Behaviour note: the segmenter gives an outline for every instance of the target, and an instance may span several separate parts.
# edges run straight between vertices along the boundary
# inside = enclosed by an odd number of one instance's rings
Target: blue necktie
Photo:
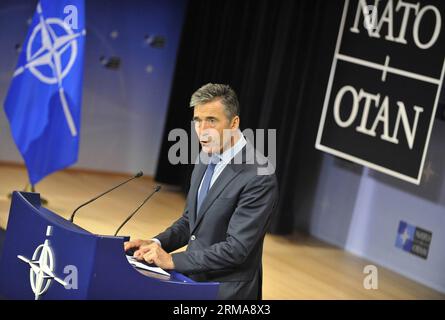
[[[212,158],[210,163],[207,166],[207,168],[205,172],[203,181],[200,189],[198,194],[197,203],[197,213],[198,215],[201,206],[210,188],[211,181],[214,171],[216,164],[219,161],[215,158]]]

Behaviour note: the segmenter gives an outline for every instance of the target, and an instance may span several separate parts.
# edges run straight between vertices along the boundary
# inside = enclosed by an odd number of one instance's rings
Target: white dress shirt
[[[210,189],[214,183],[219,176],[225,168],[231,161],[244,147],[247,143],[241,131],[239,131],[240,138],[231,148],[225,151],[221,154],[214,154],[213,156],[219,157],[220,161],[216,165],[214,171],[210,184]],[[203,177],[198,190],[198,195],[199,193],[204,179],[204,175]]]

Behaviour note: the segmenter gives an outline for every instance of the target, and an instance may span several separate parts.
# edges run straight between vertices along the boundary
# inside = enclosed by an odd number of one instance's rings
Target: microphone
[[[143,172],[141,171],[139,171],[139,172],[129,179],[125,181],[106,191],[92,199],[82,204],[73,211],[70,218],[70,222],[73,222],[75,216],[77,211],[81,208],[96,200],[101,197],[119,187],[133,180],[142,176],[143,176]]]
[[[144,200],[139,207],[136,208],[125,220],[118,228],[115,233],[114,236],[117,236],[118,233],[121,229],[140,209],[153,195],[159,191],[160,191],[161,187],[160,185],[157,185],[152,192]]]

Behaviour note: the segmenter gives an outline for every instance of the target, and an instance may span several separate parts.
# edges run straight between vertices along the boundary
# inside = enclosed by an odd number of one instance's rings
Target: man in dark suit
[[[239,104],[235,93],[228,85],[208,84],[199,89],[192,95],[190,106],[194,108],[194,124],[202,149],[199,160],[195,165],[191,179],[191,184],[183,215],[166,230],[151,240],[136,240],[125,243],[125,250],[136,249],[134,256],[165,269],[174,269],[189,276],[196,281],[205,281],[220,282],[219,299],[261,299],[262,281],[262,252],[264,238],[278,199],[277,181],[274,172],[266,158],[255,151],[254,147],[245,139],[239,128]],[[186,252],[169,253],[188,244]]]

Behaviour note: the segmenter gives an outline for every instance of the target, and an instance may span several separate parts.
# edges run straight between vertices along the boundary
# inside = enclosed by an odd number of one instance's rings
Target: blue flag
[[[9,121],[13,138],[27,166],[30,182],[34,185],[49,174],[77,162],[79,143],[82,87],[83,58],[86,30],[85,32],[84,0],[40,0],[21,52],[5,102],[4,108]]]

